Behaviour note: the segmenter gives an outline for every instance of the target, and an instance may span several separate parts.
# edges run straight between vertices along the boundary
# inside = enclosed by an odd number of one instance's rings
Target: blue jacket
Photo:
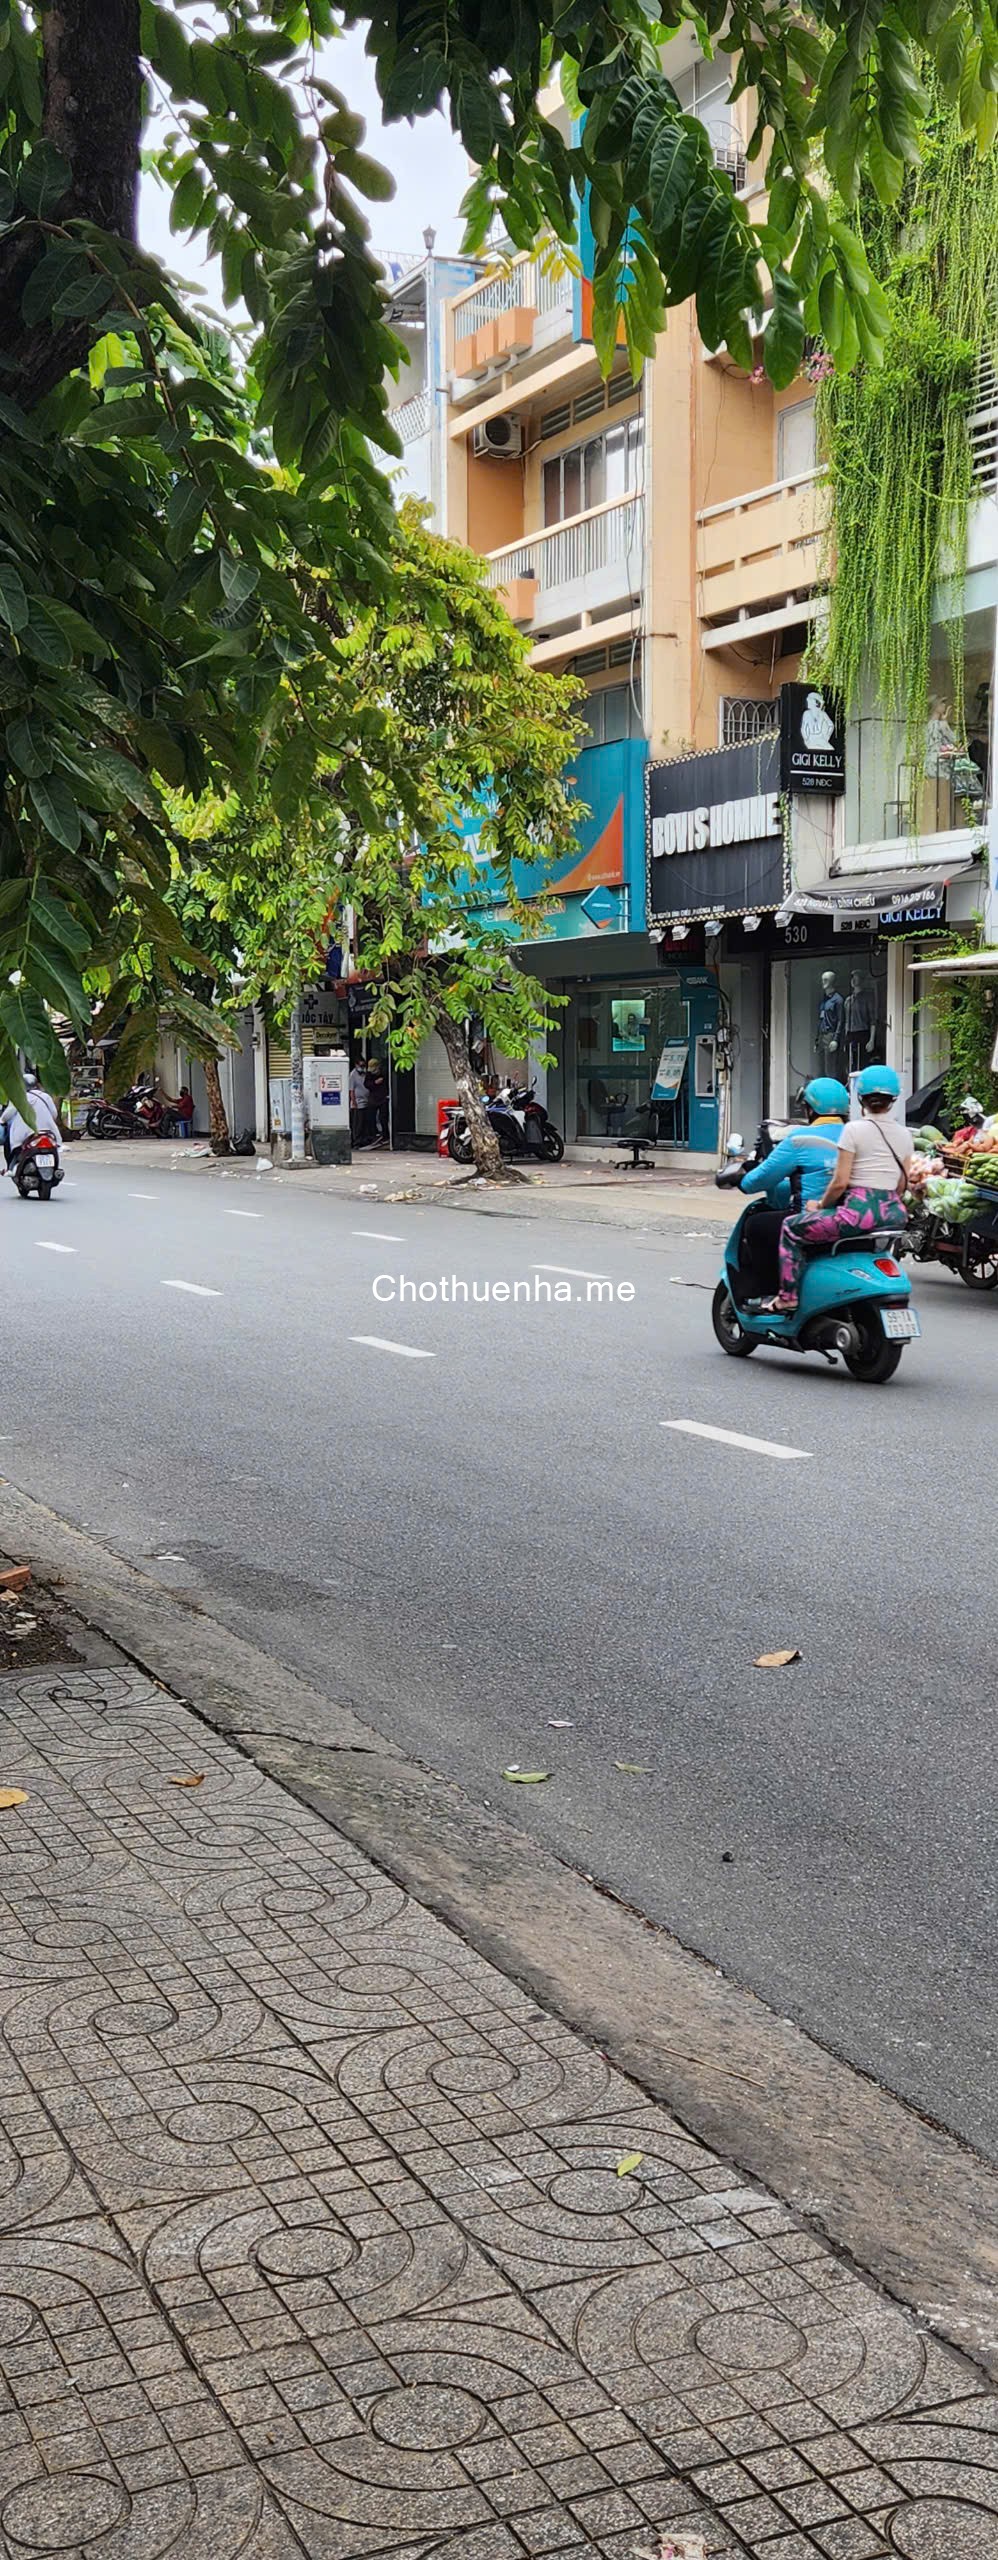
[[[759,1166],[744,1176],[740,1187],[745,1193],[762,1192],[774,1207],[792,1207],[799,1188],[801,1207],[811,1206],[822,1197],[835,1166],[843,1120],[825,1118],[791,1131]]]

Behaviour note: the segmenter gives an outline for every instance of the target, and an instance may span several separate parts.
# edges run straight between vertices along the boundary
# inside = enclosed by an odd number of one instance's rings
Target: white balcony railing
[[[998,378],[990,358],[982,356],[979,365],[975,407],[968,421],[974,483],[981,496],[998,497]]]
[[[570,314],[572,305],[572,277],[567,270],[556,271],[535,256],[518,259],[512,267],[485,280],[465,299],[455,302],[453,314],[454,336],[456,346],[503,313],[526,306],[534,308],[540,317],[559,311]]]
[[[488,585],[502,589],[517,580],[535,580],[537,587],[535,620],[550,619],[553,605],[565,612],[640,592],[643,572],[643,499],[636,491],[533,534],[488,556]]]
[[[404,445],[414,442],[427,433],[430,425],[430,393],[425,387],[390,412],[390,420]]]

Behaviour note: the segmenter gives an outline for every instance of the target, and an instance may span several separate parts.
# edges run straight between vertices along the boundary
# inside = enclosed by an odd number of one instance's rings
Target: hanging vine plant
[[[819,437],[831,489],[830,550],[832,569],[828,625],[814,649],[815,671],[842,695],[848,713],[858,714],[868,693],[901,732],[914,805],[915,779],[924,766],[932,632],[941,580],[949,582],[953,724],[964,745],[962,604],[973,471],[969,429],[982,355],[998,363],[998,151],[981,152],[962,132],[958,110],[937,98],[932,103],[922,164],[902,175],[895,201],[886,207],[870,193],[861,213],[869,264],[885,289],[891,323],[882,367],[827,374],[818,392]]]

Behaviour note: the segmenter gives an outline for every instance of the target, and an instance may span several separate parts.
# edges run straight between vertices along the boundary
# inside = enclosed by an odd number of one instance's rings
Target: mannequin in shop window
[[[954,799],[979,806],[984,798],[981,776],[969,753],[959,748],[952,720],[952,705],[942,697],[934,697],[926,730],[926,751],[925,772],[929,781],[950,783]]]
[[[838,1060],[843,1036],[844,1002],[833,971],[829,970],[822,973],[821,992],[817,1022],[815,1047],[822,1066],[826,1073],[832,1072],[832,1062]]]
[[[849,991],[844,1001],[844,1026],[849,1074],[856,1072],[873,1052],[876,1036],[877,996],[872,980],[864,980],[858,970],[850,973]]]

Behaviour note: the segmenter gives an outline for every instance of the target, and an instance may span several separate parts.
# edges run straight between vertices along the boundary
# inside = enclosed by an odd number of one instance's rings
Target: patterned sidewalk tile
[[[714,2155],[380,1874],[355,1850],[137,1673],[49,1671],[0,1690],[2,1768],[29,1800],[0,1824],[0,2555],[93,2554],[96,2560],[438,2560],[653,2560],[669,2531],[701,2534],[711,2559],[806,2560],[998,2560],[998,2399],[970,2368],[837,2260],[820,2239]]]

